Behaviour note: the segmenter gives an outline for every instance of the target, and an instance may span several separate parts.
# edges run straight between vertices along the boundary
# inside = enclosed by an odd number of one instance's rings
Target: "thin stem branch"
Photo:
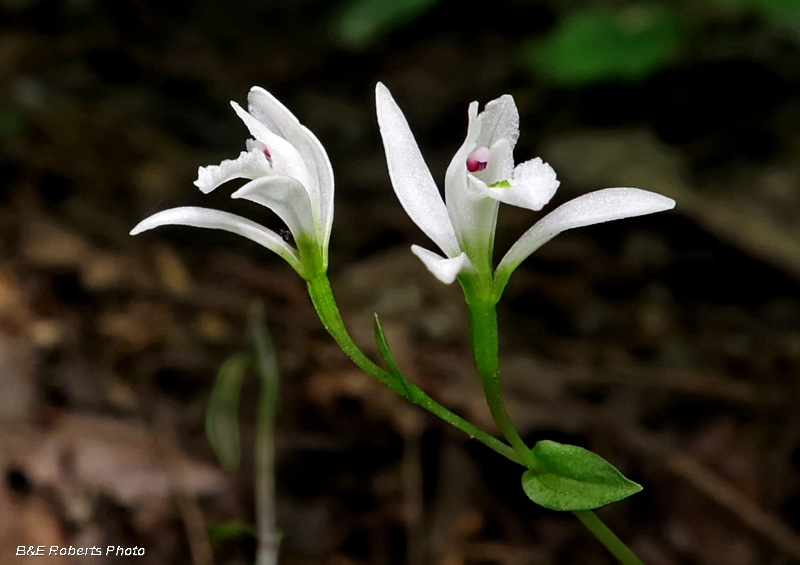
[[[377,365],[364,354],[351,338],[343,322],[328,279],[326,275],[321,275],[308,282],[308,290],[313,304],[325,328],[341,348],[357,366],[377,381],[414,403],[418,405],[512,461],[522,464],[522,460],[516,450],[473,425],[436,402],[419,387],[407,380],[403,384],[398,383],[384,370]]]

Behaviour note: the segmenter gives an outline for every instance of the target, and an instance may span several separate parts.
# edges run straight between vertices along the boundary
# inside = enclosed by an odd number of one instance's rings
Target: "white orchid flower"
[[[283,258],[302,276],[308,280],[328,268],[328,246],[333,218],[334,181],[332,168],[326,152],[314,134],[300,123],[294,115],[267,91],[259,87],[252,87],[248,97],[248,112],[232,101],[232,107],[245,124],[253,137],[246,142],[246,149],[235,160],[225,160],[219,165],[200,167],[195,185],[204,193],[208,193],[230,180],[241,178],[250,180],[232,194],[232,198],[242,198],[265,206],[274,211],[287,226],[297,247],[292,246],[274,231],[235,214],[201,207],[180,207],[159,212],[143,220],[130,233],[134,235],[164,225],[182,225],[223,230],[241,235],[273,251]]]
[[[466,139],[451,161],[445,176],[445,204],[402,112],[386,87],[379,82],[376,88],[376,108],[390,176],[399,201],[411,218],[442,251],[445,257],[415,245],[411,249],[438,279],[449,285],[460,275],[491,276],[491,263],[498,207],[501,202],[537,211],[549,202],[559,186],[554,170],[538,157],[514,166],[513,149],[519,134],[519,117],[513,98],[505,95],[488,103],[479,114],[477,101],[471,104],[468,111],[469,123]],[[502,291],[510,275],[523,260],[554,236],[568,229],[667,210],[675,206],[674,199],[636,188],[608,188],[581,196],[560,206],[540,220],[515,243],[500,262],[494,274],[495,293]]]

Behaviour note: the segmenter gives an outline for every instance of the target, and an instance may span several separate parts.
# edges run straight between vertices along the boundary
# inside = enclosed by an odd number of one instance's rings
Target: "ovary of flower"
[[[409,216],[444,253],[445,257],[414,245],[412,250],[441,282],[452,283],[461,273],[466,276],[491,274],[491,260],[498,207],[501,202],[537,211],[549,202],[559,186],[554,170],[538,157],[514,166],[513,152],[519,133],[519,117],[513,98],[507,94],[488,103],[481,114],[475,101],[469,106],[467,138],[451,160],[445,176],[445,201],[441,196],[403,114],[386,87],[379,82],[376,88],[376,108],[390,176],[397,197]],[[673,199],[635,188],[609,188],[584,195],[564,204],[540,220],[513,245],[494,272],[494,286],[502,291],[511,273],[522,261],[552,237],[567,229],[667,210],[675,206]]]
[[[223,161],[220,165],[200,167],[195,185],[204,193],[208,193],[230,180],[241,178],[250,181],[232,194],[232,198],[242,198],[266,206],[275,212],[288,227],[298,247],[293,247],[275,232],[247,219],[227,212],[197,207],[183,207],[162,211],[142,221],[131,231],[132,235],[163,225],[184,225],[225,230],[249,238],[282,256],[304,278],[312,277],[314,272],[327,269],[329,240],[333,218],[333,199],[334,193],[333,172],[326,152],[313,133],[299,123],[296,117],[269,93],[260,87],[252,87],[248,97],[248,112],[232,101],[235,111],[245,124],[253,138],[246,141],[246,149],[236,159]]]

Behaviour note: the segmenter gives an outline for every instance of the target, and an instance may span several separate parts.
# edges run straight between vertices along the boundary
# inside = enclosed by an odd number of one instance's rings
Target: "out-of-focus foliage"
[[[744,10],[753,10],[759,13],[778,24],[790,26],[800,31],[800,0],[711,0],[716,4],[730,8]]]
[[[358,49],[364,48],[372,44],[386,34],[410,22],[424,14],[437,4],[440,0],[393,0],[389,3],[385,0],[349,0],[340,9],[334,18],[333,25],[333,33],[337,40],[349,48]]]
[[[236,470],[239,464],[241,451],[238,417],[239,400],[244,376],[250,362],[249,356],[242,353],[235,353],[219,369],[217,379],[210,396],[206,415],[206,434],[209,442],[222,466],[227,470]]]
[[[588,8],[571,13],[544,37],[527,43],[523,48],[523,59],[538,76],[557,84],[576,86],[606,79],[640,80],[646,78],[669,61],[684,44],[688,36],[687,25],[679,13],[654,6],[636,6],[620,11],[592,8]]]
[[[11,140],[21,135],[27,128],[29,124],[28,117],[22,109],[14,105],[4,105],[0,104],[0,140]]]

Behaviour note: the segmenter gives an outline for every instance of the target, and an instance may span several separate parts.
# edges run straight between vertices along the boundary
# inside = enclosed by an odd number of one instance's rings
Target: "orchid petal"
[[[333,219],[334,177],[330,160],[323,146],[314,134],[299,122],[297,118],[281,103],[267,91],[259,87],[253,87],[248,95],[249,113],[255,118],[266,125],[270,130],[290,142],[301,156],[312,179],[312,184],[319,194],[312,196],[312,202],[319,202],[319,216],[320,228],[325,236],[324,247],[327,248]]]
[[[391,180],[398,199],[408,215],[427,236],[449,257],[456,257],[461,253],[453,226],[444,203],[407,122],[402,112],[387,89],[381,82],[376,85],[376,110]]]
[[[317,236],[314,225],[310,199],[303,186],[295,179],[288,177],[269,176],[255,179],[246,184],[231,195],[232,198],[242,198],[264,206],[274,211],[286,224],[297,240],[302,234],[315,240]]]
[[[475,235],[476,231],[474,223],[475,217],[473,206],[476,194],[470,191],[470,187],[468,182],[467,159],[469,155],[476,147],[476,143],[481,131],[481,118],[478,114],[478,102],[472,102],[468,110],[468,125],[466,138],[455,154],[447,168],[445,176],[445,195],[449,217],[462,250],[466,240],[471,239],[468,234]]]
[[[265,145],[271,154],[272,170],[275,174],[289,176],[295,178],[305,187],[315,204],[318,199],[318,191],[312,181],[309,171],[300,153],[290,142],[272,131],[266,125],[244,110],[235,102],[231,102],[232,107],[245,124],[253,137]]]
[[[226,182],[238,178],[252,179],[270,173],[271,166],[262,150],[255,149],[243,152],[234,160],[223,160],[220,165],[214,165],[198,168],[198,179],[194,183],[203,193],[207,194]]]
[[[411,249],[414,254],[419,258],[432,274],[442,282],[446,284],[451,284],[456,278],[458,274],[466,270],[470,269],[472,265],[465,252],[453,258],[445,258],[435,253],[416,245],[412,245]]]
[[[513,175],[514,168],[513,149],[511,142],[505,138],[501,138],[494,143],[490,149],[490,157],[486,169],[478,173],[472,173],[488,184],[492,184],[500,181],[507,180]]]
[[[487,187],[486,194],[499,201],[508,204],[537,211],[547,204],[555,193],[560,183],[556,178],[556,173],[549,164],[545,163],[539,157],[520,164],[515,167],[510,182],[510,186]]]
[[[607,188],[578,197],[560,206],[548,214],[522,235],[506,254],[498,266],[496,273],[497,284],[502,288],[513,270],[526,258],[545,243],[561,232],[571,229],[629,217],[644,215],[672,209],[676,202],[670,198],[651,192],[635,188]]]
[[[509,95],[504,95],[486,104],[481,114],[482,122],[480,135],[476,141],[479,146],[492,147],[498,140],[503,139],[508,141],[513,150],[519,135],[519,115],[513,97]]]
[[[303,269],[297,251],[286,243],[280,236],[273,231],[245,218],[226,212],[198,207],[179,207],[159,212],[143,220],[132,229],[130,234],[135,235],[160,226],[171,225],[180,225],[203,228],[218,229],[240,235],[273,251],[284,259],[303,277]]]

